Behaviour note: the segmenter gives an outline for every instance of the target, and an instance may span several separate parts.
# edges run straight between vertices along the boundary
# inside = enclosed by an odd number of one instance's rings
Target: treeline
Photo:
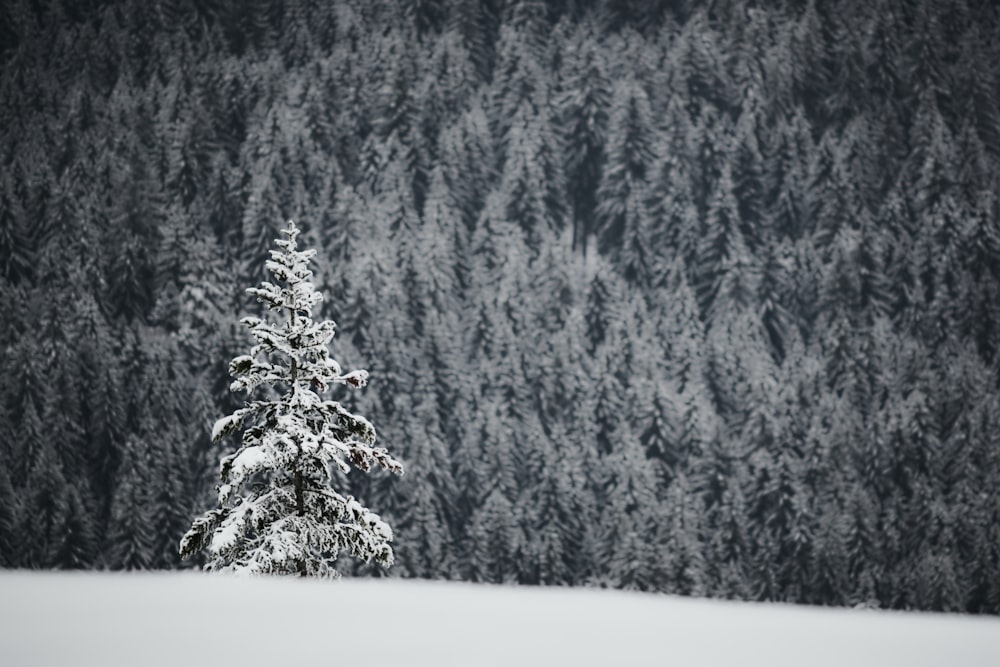
[[[3,567],[178,568],[176,545],[192,516],[211,505],[220,450],[208,442],[208,426],[243,400],[228,392],[227,361],[249,347],[237,317],[257,311],[243,291],[264,276],[263,260],[285,219],[294,218],[319,253],[323,314],[339,322],[334,354],[347,365],[371,370],[371,387],[343,399],[377,426],[382,441],[407,464],[406,476],[345,480],[396,529],[396,576],[619,587],[717,597],[1000,613],[1000,327],[1000,14],[990,2],[874,0],[859,2],[581,2],[163,1],[87,2],[6,2],[0,9],[0,556]]]

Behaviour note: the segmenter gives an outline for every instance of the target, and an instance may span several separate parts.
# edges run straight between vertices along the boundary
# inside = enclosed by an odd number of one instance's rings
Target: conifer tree
[[[237,356],[231,363],[232,390],[250,392],[264,384],[274,386],[275,390],[216,422],[211,437],[216,441],[243,428],[242,446],[222,459],[219,507],[196,519],[179,544],[182,557],[189,557],[206,548],[210,554],[206,570],[336,577],[332,564],[341,551],[387,567],[393,562],[392,531],[386,523],[351,496],[343,496],[330,486],[333,465],[346,474],[350,463],[367,472],[375,465],[399,474],[403,466],[382,447],[375,447],[375,429],[364,417],[354,415],[336,401],[322,400],[320,394],[337,384],[361,387],[367,383],[368,372],[360,369],[345,374],[329,353],[328,344],[334,334],[334,321],[313,322],[313,309],[324,297],[314,289],[309,262],[316,250],[297,251],[298,229],[291,220],[266,266],[281,285],[266,281],[246,291],[271,309],[286,315],[280,324],[253,316],[242,319],[257,342],[248,355]]]
[[[21,504],[10,477],[8,465],[9,455],[0,447],[0,568],[14,567],[18,565],[19,555],[15,549],[22,542],[19,529],[21,521]]]

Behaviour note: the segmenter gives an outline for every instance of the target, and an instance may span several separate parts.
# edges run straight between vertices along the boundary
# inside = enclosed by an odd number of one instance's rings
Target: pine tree
[[[21,537],[18,530],[21,520],[21,503],[18,497],[9,474],[9,455],[0,447],[0,567],[5,568],[18,566],[19,555],[17,549],[21,542]]]
[[[328,344],[334,334],[334,321],[313,322],[312,310],[324,297],[314,289],[308,264],[316,250],[297,251],[298,228],[290,222],[266,266],[284,287],[264,280],[259,287],[246,290],[271,310],[283,311],[286,317],[281,324],[250,316],[242,320],[257,342],[248,355],[237,356],[230,364],[233,391],[251,391],[264,384],[285,390],[275,398],[274,391],[217,421],[211,435],[215,441],[244,428],[241,448],[222,459],[219,507],[196,519],[179,544],[183,558],[208,548],[207,570],[338,577],[332,564],[341,550],[386,567],[393,563],[391,527],[352,497],[342,495],[330,487],[332,464],[345,473],[349,471],[348,461],[366,472],[375,465],[399,474],[403,467],[382,447],[374,447],[375,429],[365,418],[352,414],[338,402],[321,399],[319,395],[337,383],[359,388],[367,383],[368,371],[360,370],[344,373],[329,353]]]
[[[106,564],[112,569],[139,570],[150,569],[153,562],[153,547],[154,537],[150,519],[153,508],[151,501],[149,460],[153,449],[143,438],[137,438],[135,442],[130,442],[124,449],[125,459],[112,500],[106,550]]]
[[[596,48],[596,39],[592,36],[593,25],[586,23],[578,28],[569,46],[563,92],[558,102],[565,142],[565,168],[567,179],[567,193],[572,212],[573,236],[573,247],[585,254],[588,235],[592,233],[598,201],[596,194],[601,180],[601,168],[603,163],[611,89],[602,52]]]

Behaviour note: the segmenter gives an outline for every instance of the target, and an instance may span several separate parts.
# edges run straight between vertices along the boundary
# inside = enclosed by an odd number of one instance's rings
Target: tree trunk
[[[303,479],[301,470],[296,470],[294,482],[295,490],[296,510],[297,516],[304,516],[304,500]]]

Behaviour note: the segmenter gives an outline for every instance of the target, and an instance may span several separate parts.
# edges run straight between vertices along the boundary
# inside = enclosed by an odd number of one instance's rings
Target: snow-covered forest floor
[[[833,609],[773,604],[728,602],[591,589],[512,587],[406,580],[347,579],[337,582],[234,578],[193,574],[144,574],[4,572],[0,576],[0,662],[11,667],[58,665],[314,665],[631,665],[852,665],[930,665],[995,666],[1000,658],[1000,621],[994,618],[909,612]]]

